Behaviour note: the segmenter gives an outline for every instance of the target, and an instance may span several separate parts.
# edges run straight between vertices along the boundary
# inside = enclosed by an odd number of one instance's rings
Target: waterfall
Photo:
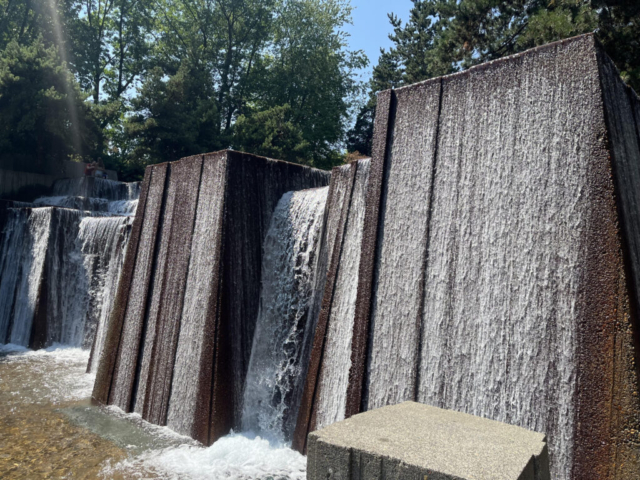
[[[138,203],[138,199],[131,200],[117,200],[108,202],[107,210],[110,215],[127,215],[131,216],[135,215]]]
[[[46,257],[45,271],[39,304],[39,309],[44,308],[44,315],[46,319],[46,333],[42,333],[39,346],[50,345],[56,343],[79,346],[83,343],[84,323],[86,315],[88,300],[87,291],[87,276],[83,266],[82,255],[77,242],[77,234],[80,222],[83,216],[83,212],[78,210],[45,208],[51,217],[49,243],[46,248]]]
[[[89,300],[88,321],[86,321],[83,345],[86,348],[90,346],[90,339],[94,338],[91,358],[88,370],[94,372],[101,354],[106,328],[124,258],[125,251],[132,221],[131,217],[86,217],[80,224],[78,238],[84,259],[83,264],[88,276],[88,288]]]
[[[56,181],[53,187],[52,196],[59,197],[79,196],[80,197],[105,199],[110,201],[123,200],[134,200],[139,197],[140,189],[140,183],[136,182],[128,183],[111,180],[92,177],[80,177],[82,178],[64,179]]]
[[[314,294],[315,274],[328,187],[286,193],[277,204],[263,247],[262,280],[259,312],[245,387],[242,420],[242,428],[282,441],[290,439],[299,403],[300,384],[304,379],[306,359],[301,358],[305,340],[315,325],[315,320],[309,313]]]
[[[29,344],[32,324],[39,292],[41,274],[43,270],[51,220],[50,209],[10,209],[0,251],[0,343],[12,343],[25,346]]]
[[[94,344],[92,360],[89,369],[94,368],[102,348],[105,327],[113,300],[128,238],[129,227],[138,202],[139,185],[87,177],[60,180],[54,185],[52,195],[38,198],[30,206],[12,202],[4,205],[4,226],[0,243],[0,343],[10,343],[37,348],[57,343],[87,348]]]
[[[94,198],[79,196],[46,196],[38,198],[34,202],[34,206],[40,207],[43,206],[51,206],[98,212],[108,212],[110,203],[108,200],[100,198]]]

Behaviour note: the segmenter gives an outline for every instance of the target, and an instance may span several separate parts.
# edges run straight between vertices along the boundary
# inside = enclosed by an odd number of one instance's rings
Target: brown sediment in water
[[[6,392],[0,388],[0,402],[3,406],[0,415],[0,477],[15,479],[50,478],[98,478],[106,461],[117,462],[126,458],[127,454],[120,448],[81,427],[71,424],[68,418],[53,405],[18,405],[7,409]]]
[[[68,399],[73,396],[73,386],[65,386],[65,380],[82,368],[82,363],[77,364],[52,361],[45,358],[18,358],[12,355],[0,355],[0,479],[64,478],[83,479],[101,478],[101,472],[105,466],[114,465],[130,456],[126,450],[73,422],[62,410],[87,405],[88,399]],[[120,479],[145,477],[154,478],[147,472],[109,472],[109,478]]]

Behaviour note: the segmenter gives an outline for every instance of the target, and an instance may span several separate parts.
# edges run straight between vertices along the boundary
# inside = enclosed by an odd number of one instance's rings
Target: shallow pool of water
[[[172,479],[303,480],[306,475],[306,458],[290,449],[249,434],[231,434],[207,448],[188,438],[178,435],[167,428],[148,424],[137,415],[125,414],[121,410],[92,405],[89,400],[94,380],[94,375],[85,373],[89,353],[80,349],[57,346],[36,352],[9,345],[0,345],[0,479],[62,478],[83,479],[103,478],[107,479],[152,478]]]

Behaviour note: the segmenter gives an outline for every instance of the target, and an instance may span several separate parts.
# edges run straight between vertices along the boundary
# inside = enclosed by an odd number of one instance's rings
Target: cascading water
[[[92,177],[81,177],[83,178],[65,179],[56,181],[53,187],[52,197],[63,197],[76,196],[88,198],[96,198],[105,199],[109,201],[126,200],[134,200],[138,198],[140,193],[140,182],[127,183],[111,180]]]
[[[111,215],[134,215],[137,207],[140,188],[140,182],[123,183],[111,180],[88,177],[58,180],[53,187],[53,195],[39,198],[34,201],[34,206],[53,206],[98,212],[106,212]]]
[[[368,181],[370,166],[370,160],[360,160],[358,166],[349,207],[333,298],[333,305],[330,315],[326,341],[325,354],[320,374],[320,382],[316,426],[319,429],[344,419],[347,397],[349,370],[351,363],[351,346],[353,333],[357,292],[357,282],[353,280],[358,276],[364,220],[365,194]]]
[[[313,300],[316,268],[328,187],[285,193],[276,207],[263,247],[262,286],[258,319],[245,387],[242,426],[244,430],[252,431],[279,441],[290,440],[299,404],[300,383],[304,378],[307,359],[301,358],[305,341],[315,326],[315,319],[309,313]]]
[[[48,196],[44,197],[40,197],[34,201],[33,205],[37,207],[46,206],[51,206],[98,212],[105,212],[109,211],[109,206],[110,202],[106,199],[77,196]]]
[[[83,347],[88,348],[93,337],[92,353],[88,369],[94,372],[101,354],[106,328],[124,258],[125,251],[132,221],[132,217],[86,217],[80,223],[78,239],[83,257],[84,268],[88,275],[89,317],[85,327]]]
[[[59,180],[53,187],[53,195],[36,199],[32,205],[10,204],[6,210],[3,233],[0,243],[0,343],[9,343],[36,348],[58,343],[89,348],[96,338],[90,369],[94,368],[101,351],[103,333],[117,283],[127,242],[129,228],[137,203],[140,185],[86,177],[87,178]]]
[[[27,346],[30,340],[31,330],[37,302],[42,272],[44,267],[46,250],[49,236],[51,217],[49,209],[10,209],[0,252],[0,343],[10,343]]]
[[[88,299],[87,292],[87,277],[82,262],[82,257],[77,241],[77,232],[84,213],[78,210],[46,208],[51,218],[49,241],[46,250],[46,262],[39,302],[39,309],[45,308],[41,318],[46,318],[46,333],[35,341],[34,346],[42,346],[57,343],[78,346],[82,345]]]

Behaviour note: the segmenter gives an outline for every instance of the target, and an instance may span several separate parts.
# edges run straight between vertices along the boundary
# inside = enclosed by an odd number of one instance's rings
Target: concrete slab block
[[[307,480],[331,479],[338,480],[362,479],[463,480],[550,480],[548,453],[545,435],[514,426],[458,412],[441,409],[413,402],[380,408],[357,415],[310,434],[308,441],[308,457]]]

